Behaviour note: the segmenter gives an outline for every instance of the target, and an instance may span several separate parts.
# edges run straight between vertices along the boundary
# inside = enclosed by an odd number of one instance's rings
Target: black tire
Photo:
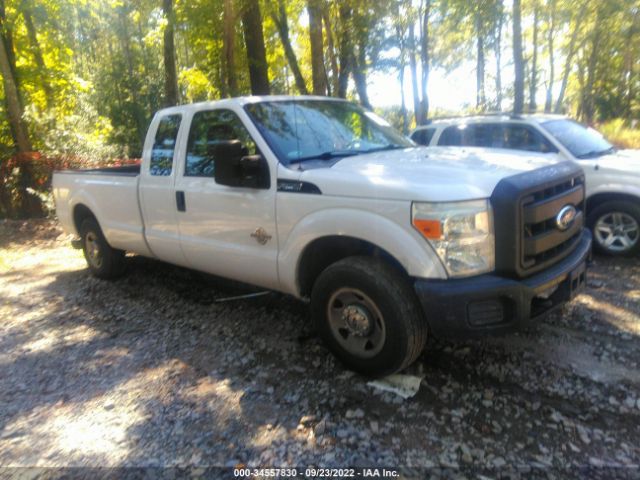
[[[84,255],[91,273],[95,276],[102,279],[114,279],[122,275],[125,269],[125,251],[114,249],[108,244],[97,221],[93,218],[87,218],[81,224],[80,231],[81,239]]]
[[[589,212],[587,220],[587,224],[593,233],[594,240],[593,242],[594,250],[599,253],[610,256],[626,256],[635,255],[640,252],[640,205],[627,201],[621,200],[619,201],[609,201],[598,205]],[[619,219],[618,228],[633,228],[633,222],[635,222],[635,233],[627,232],[623,234],[620,230],[616,231],[617,239],[607,245],[607,239],[614,238],[609,236],[606,225],[610,224],[613,230],[617,219]],[[629,242],[629,238],[632,244],[626,247],[624,242]],[[621,235],[626,237],[626,239],[621,238]],[[598,228],[599,225],[604,228]]]
[[[314,284],[311,296],[311,313],[317,332],[334,354],[349,368],[366,375],[376,377],[391,374],[403,369],[415,361],[424,348],[427,336],[427,324],[415,292],[405,276],[382,260],[370,257],[349,257],[333,264],[323,271]],[[367,320],[361,324],[368,325],[368,330],[355,332],[351,327],[364,317],[375,321]],[[352,340],[364,344],[357,354],[345,347]],[[344,321],[344,328],[337,328],[335,324]],[[348,316],[355,311],[356,317]],[[365,312],[361,317],[356,314]],[[350,332],[345,335],[344,329]]]

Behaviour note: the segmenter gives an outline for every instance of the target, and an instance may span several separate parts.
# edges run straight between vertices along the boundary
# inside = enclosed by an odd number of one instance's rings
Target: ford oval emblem
[[[574,206],[570,205],[566,205],[559,211],[556,217],[556,224],[558,229],[562,231],[566,230],[570,227],[577,215],[577,211]]]

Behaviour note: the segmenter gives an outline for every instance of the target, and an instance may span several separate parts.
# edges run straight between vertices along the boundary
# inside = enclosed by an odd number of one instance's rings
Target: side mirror
[[[270,188],[270,178],[268,165],[265,159],[260,155],[246,155],[246,149],[239,140],[231,140],[218,143],[211,148],[211,154],[215,160],[215,180],[218,184],[236,187],[241,187],[261,189],[266,189]]]

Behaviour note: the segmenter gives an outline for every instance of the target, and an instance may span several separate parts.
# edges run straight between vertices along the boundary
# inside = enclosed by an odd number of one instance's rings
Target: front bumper
[[[438,280],[417,279],[415,283],[415,289],[425,313],[425,317],[434,336],[441,338],[470,338],[492,334],[502,334],[527,327],[535,319],[570,300],[584,288],[586,280],[586,264],[591,252],[591,233],[585,229],[577,246],[573,252],[556,264],[531,277],[517,280],[490,274],[462,279]]]

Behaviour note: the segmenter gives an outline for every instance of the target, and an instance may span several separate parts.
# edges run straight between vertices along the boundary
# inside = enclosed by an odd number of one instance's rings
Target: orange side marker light
[[[439,239],[442,237],[442,233],[441,222],[438,220],[431,220],[415,219],[413,223],[416,228],[421,232],[424,237],[431,239]]]

